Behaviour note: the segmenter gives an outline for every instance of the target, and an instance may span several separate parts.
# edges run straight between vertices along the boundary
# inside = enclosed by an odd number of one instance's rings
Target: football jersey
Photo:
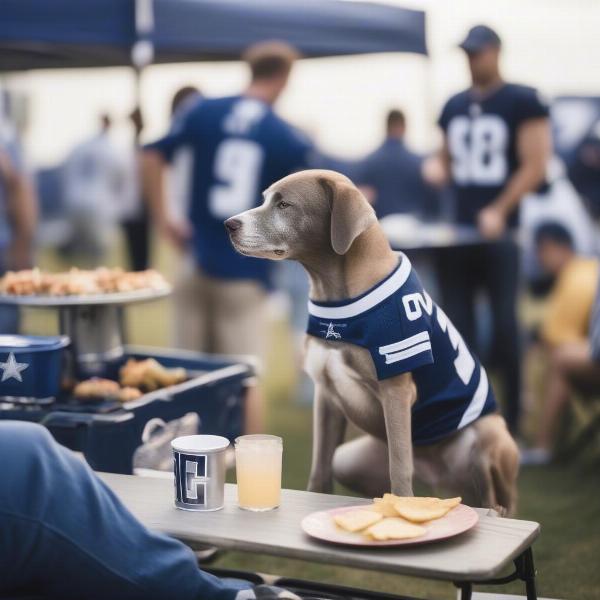
[[[475,225],[478,212],[498,196],[518,166],[517,145],[517,129],[526,120],[549,116],[549,109],[534,88],[506,83],[490,94],[479,97],[470,89],[462,92],[449,99],[441,113],[439,124],[445,133],[450,157],[452,186],[456,203],[456,221],[462,224]],[[518,223],[518,209],[509,216],[509,225],[514,226]]]
[[[312,146],[306,138],[275,114],[270,105],[250,97],[236,96],[216,99],[206,99],[194,106],[168,135],[148,147],[159,151],[167,160],[171,160],[178,148],[187,147],[192,149],[193,161],[189,218],[193,226],[193,248],[198,265],[209,275],[231,279],[253,279],[268,284],[271,265],[270,261],[242,256],[233,249],[222,223],[229,217],[257,206],[262,202],[261,192],[279,179],[308,165]]]
[[[435,304],[424,289],[408,258],[400,253],[401,263],[388,277],[361,296],[342,302],[323,302],[309,301],[308,334],[334,343],[343,342],[363,347],[370,352],[379,381],[411,371],[417,390],[417,399],[412,408],[412,440],[415,445],[430,444],[452,434],[479,418],[496,410],[496,401],[485,370],[472,354],[459,333],[441,308]]]

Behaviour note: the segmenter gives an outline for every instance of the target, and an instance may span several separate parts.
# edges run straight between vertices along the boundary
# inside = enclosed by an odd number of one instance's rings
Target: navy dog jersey
[[[309,302],[308,334],[332,342],[344,342],[364,347],[370,352],[379,381],[411,371],[417,390],[417,399],[412,408],[412,443],[419,445],[429,444],[448,436],[479,418],[496,410],[496,402],[485,371],[441,308],[436,305],[424,289],[408,258],[401,253],[401,261],[397,269],[375,287],[358,297],[342,302]]]

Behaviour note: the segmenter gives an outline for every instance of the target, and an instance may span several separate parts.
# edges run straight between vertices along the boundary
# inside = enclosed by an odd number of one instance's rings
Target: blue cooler
[[[71,343],[67,336],[54,336],[50,337],[42,336],[0,335],[0,397],[9,397],[43,399],[58,397],[60,390],[63,367],[63,349]]]

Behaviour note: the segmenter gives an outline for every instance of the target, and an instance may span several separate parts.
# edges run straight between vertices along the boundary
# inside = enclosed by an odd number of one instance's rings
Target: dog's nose
[[[241,227],[242,223],[242,221],[236,218],[230,218],[226,220],[224,224],[226,228],[229,232],[232,232],[237,230]]]

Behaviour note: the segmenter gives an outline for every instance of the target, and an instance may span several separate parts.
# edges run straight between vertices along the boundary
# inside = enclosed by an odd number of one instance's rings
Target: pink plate
[[[303,531],[310,536],[319,540],[342,545],[365,547],[389,547],[414,545],[446,539],[460,534],[470,529],[476,525],[479,519],[477,512],[468,506],[460,504],[449,512],[442,518],[421,524],[428,530],[423,536],[411,539],[379,541],[370,540],[360,533],[353,533],[347,532],[336,526],[333,520],[333,516],[362,508],[368,508],[368,506],[358,506],[344,507],[312,513],[303,519],[301,524]]]

